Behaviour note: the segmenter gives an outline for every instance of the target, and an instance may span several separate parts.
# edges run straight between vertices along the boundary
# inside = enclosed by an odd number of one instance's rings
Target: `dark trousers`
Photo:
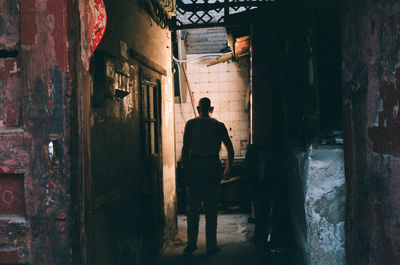
[[[191,162],[190,178],[188,182],[187,196],[187,220],[188,228],[187,230],[188,246],[196,247],[197,245],[199,222],[199,216],[201,208],[201,202],[204,201],[206,224],[206,246],[208,250],[214,250],[217,246],[217,214],[219,197],[220,183],[220,173],[221,167],[219,159],[192,159]]]

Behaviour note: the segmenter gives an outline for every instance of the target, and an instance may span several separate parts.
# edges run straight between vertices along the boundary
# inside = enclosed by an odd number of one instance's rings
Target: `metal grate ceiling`
[[[276,0],[176,0],[176,28],[179,29],[200,28],[226,25],[225,21],[228,16],[260,7],[274,4]]]

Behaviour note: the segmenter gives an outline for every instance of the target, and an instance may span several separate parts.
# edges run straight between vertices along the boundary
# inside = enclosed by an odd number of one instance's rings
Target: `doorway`
[[[184,46],[183,50],[177,45],[175,56],[181,64],[176,72],[187,72],[175,79],[181,85],[175,89],[176,145],[178,166],[177,171],[178,206],[180,214],[184,212],[184,190],[180,183],[179,153],[182,143],[184,122],[195,115],[196,100],[202,96],[213,95],[207,87],[218,71],[214,66],[221,67],[225,64],[237,63],[221,57],[245,47],[244,32],[248,34],[247,80],[248,92],[244,97],[247,129],[245,147],[242,154],[242,166],[250,144],[261,147],[265,150],[263,156],[256,165],[264,161],[264,173],[266,180],[260,184],[260,195],[257,204],[262,206],[261,212],[267,217],[257,226],[261,227],[261,242],[257,243],[261,248],[271,235],[269,226],[264,225],[269,221],[267,211],[273,208],[273,200],[269,201],[269,195],[277,191],[282,195],[281,202],[286,201],[281,208],[281,217],[288,221],[285,235],[287,244],[296,260],[306,264],[313,264],[318,259],[326,259],[326,263],[344,261],[344,225],[345,191],[343,152],[341,72],[340,19],[340,4],[329,1],[327,5],[319,4],[311,8],[298,5],[300,12],[287,11],[282,8],[258,9],[231,16],[227,22],[227,43],[230,49],[224,50],[224,54],[215,54],[213,59],[203,58],[196,63],[192,62],[200,55],[194,55],[186,52],[200,51],[193,42],[198,41],[204,49],[210,48],[204,43],[210,41],[206,36],[213,33],[212,29],[188,30],[177,34],[177,42]],[[322,229],[326,234],[319,236],[315,225],[316,217],[323,221]],[[331,244],[338,246],[324,257],[321,247]],[[224,94],[217,99],[229,99],[234,94]],[[219,62],[218,64],[202,68],[200,64],[209,64],[213,62]],[[243,191],[239,188],[236,194],[232,197],[239,198]],[[280,180],[276,182],[268,178],[275,175]],[[221,104],[223,110],[229,108],[230,104]],[[276,189],[271,189],[273,183],[279,183]],[[329,233],[332,229],[338,232],[333,235]],[[243,177],[241,168],[237,176]],[[234,150],[243,151],[237,145]],[[271,247],[268,251],[280,251]],[[244,207],[246,215],[249,206]],[[323,191],[317,192],[321,186]],[[228,116],[222,116],[222,121]]]

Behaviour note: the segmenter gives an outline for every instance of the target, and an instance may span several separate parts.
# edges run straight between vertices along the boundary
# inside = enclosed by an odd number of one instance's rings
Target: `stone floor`
[[[267,262],[262,256],[258,254],[252,241],[254,230],[254,225],[247,222],[248,215],[242,214],[219,214],[218,219],[218,243],[222,251],[212,256],[206,256],[204,222],[205,222],[204,215],[201,216],[200,222],[199,235],[198,250],[191,255],[183,254],[183,250],[186,242],[186,216],[178,216],[178,228],[179,230],[177,240],[167,248],[161,254],[152,265],[193,265],[191,264],[201,265],[205,264],[210,265],[222,265],[226,264],[233,265],[272,265],[281,264],[290,265],[286,263]]]

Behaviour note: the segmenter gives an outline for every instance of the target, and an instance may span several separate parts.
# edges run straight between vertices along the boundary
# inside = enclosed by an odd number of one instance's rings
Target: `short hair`
[[[209,98],[205,97],[204,97],[200,99],[198,103],[198,108],[199,106],[200,111],[204,112],[208,112],[211,108],[211,102]]]

